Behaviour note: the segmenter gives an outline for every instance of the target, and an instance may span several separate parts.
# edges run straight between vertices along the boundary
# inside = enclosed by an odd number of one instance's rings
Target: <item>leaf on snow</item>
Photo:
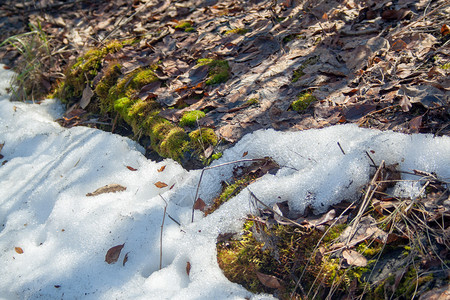
[[[186,265],[186,272],[188,276],[189,276],[191,268],[191,266],[190,262],[187,262]]]
[[[272,275],[263,274],[263,273],[256,271],[256,274],[261,283],[265,286],[270,288],[274,288],[277,289],[282,287],[278,278]]]
[[[123,262],[123,266],[125,266],[125,265],[128,260],[128,256],[129,252],[127,252],[124,257]]]
[[[161,172],[165,170],[166,166],[165,164],[164,166],[163,166],[156,171]]]
[[[168,186],[166,183],[159,181],[155,183],[155,186],[159,188],[163,188]]]
[[[113,193],[123,191],[125,191],[127,188],[118,184],[108,184],[110,185],[106,185],[100,188],[99,188],[92,193],[87,193],[86,196],[95,196],[106,193]]]
[[[137,169],[130,166],[125,166],[131,171],[137,171]]]
[[[23,254],[24,252],[22,248],[20,247],[15,247],[15,252],[19,254]]]
[[[205,202],[200,198],[199,198],[195,201],[194,205],[194,209],[197,209],[203,212],[206,206]]]
[[[120,255],[121,251],[125,244],[124,242],[124,244],[115,246],[109,249],[105,257],[105,262],[107,262],[109,264],[114,264],[118,259]]]

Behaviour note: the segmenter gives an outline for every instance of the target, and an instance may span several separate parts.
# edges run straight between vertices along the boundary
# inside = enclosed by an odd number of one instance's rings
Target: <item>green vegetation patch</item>
[[[209,67],[208,78],[206,82],[207,85],[210,85],[217,84],[225,82],[229,79],[230,75],[230,68],[227,60],[217,60],[206,58],[203,59],[199,59],[198,61],[198,65],[201,66],[206,65]]]
[[[197,121],[198,120],[204,117],[205,117],[205,113],[203,111],[195,110],[193,111],[191,111],[184,113],[179,123],[180,126],[187,126],[192,127],[196,125]]]
[[[86,54],[79,58],[75,64],[68,68],[65,81],[56,89],[54,96],[65,102],[69,102],[81,98],[84,88],[88,85],[92,85],[92,81],[100,70],[104,59],[107,54],[116,52],[123,48],[122,43],[116,41],[112,41],[102,48],[89,50]]]
[[[292,110],[297,111],[302,111],[309,107],[309,105],[313,102],[317,100],[312,94],[308,92],[303,92],[305,93],[301,93],[298,97],[291,105]]]
[[[250,30],[243,28],[234,28],[236,29],[232,29],[225,32],[225,35],[234,34],[245,35]]]
[[[290,295],[296,288],[297,283],[295,279],[303,275],[301,284],[303,289],[307,291],[311,288],[319,288],[318,298],[321,298],[321,294],[329,287],[333,276],[337,276],[338,259],[328,260],[324,263],[317,259],[310,260],[319,254],[313,250],[323,235],[318,230],[308,231],[303,231],[293,226],[276,224],[269,226],[255,216],[249,216],[243,225],[243,229],[239,236],[230,240],[217,242],[217,256],[218,262],[225,275],[230,281],[238,283],[254,293],[273,293],[276,289],[267,286],[258,277],[258,273],[276,277],[283,287],[278,290],[277,296],[282,299],[290,299]]]
[[[309,58],[304,62],[303,62],[301,66],[295,70],[294,69],[292,81],[294,83],[298,81],[301,77],[305,75],[306,74],[302,71],[309,65],[313,65],[316,64],[319,60],[319,56],[314,56]]]
[[[182,21],[184,22],[180,22],[174,27],[175,29],[184,30],[186,32],[191,32],[195,31],[195,29],[192,25],[192,22],[188,21]]]

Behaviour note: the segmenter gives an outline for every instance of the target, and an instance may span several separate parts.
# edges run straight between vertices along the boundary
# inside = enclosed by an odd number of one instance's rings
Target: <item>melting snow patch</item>
[[[0,295],[7,299],[220,299],[267,298],[267,295],[253,295],[240,286],[226,279],[217,265],[215,243],[218,234],[239,230],[245,216],[251,212],[248,189],[244,190],[206,218],[196,211],[195,222],[191,223],[191,209],[200,174],[200,170],[188,172],[172,159],[157,163],[144,158],[142,147],[127,138],[89,128],[79,127],[69,129],[63,128],[53,121],[63,112],[57,101],[47,100],[39,104],[11,103],[4,95],[0,102],[0,143],[4,143],[0,165]],[[268,205],[287,200],[293,209],[303,210],[308,204],[321,213],[330,205],[345,199],[355,199],[374,171],[365,151],[378,163],[385,159],[387,164],[399,163],[399,169],[405,171],[416,169],[434,173],[447,180],[450,176],[450,139],[446,137],[435,138],[430,135],[410,135],[357,128],[352,124],[299,132],[282,132],[263,130],[247,135],[233,147],[227,150],[217,164],[238,160],[248,151],[246,158],[272,157],[281,167],[275,175],[267,174],[248,188]],[[233,165],[206,170],[200,188],[200,197],[210,203],[221,190],[221,181],[232,178]],[[420,186],[406,181],[394,187],[399,196],[412,195],[417,198]],[[114,183],[126,187],[126,191],[85,196],[100,187]],[[106,263],[105,256],[109,248],[126,243],[115,265]],[[166,216],[162,241],[160,235],[165,205],[169,215],[180,222],[181,227]],[[5,94],[5,70],[0,71],[0,94]],[[154,186],[157,181],[167,183],[165,189]],[[403,179],[418,179],[407,174]],[[157,171],[163,166],[167,167],[161,172]],[[19,254],[16,247],[24,252]],[[345,153],[338,146],[338,141]]]

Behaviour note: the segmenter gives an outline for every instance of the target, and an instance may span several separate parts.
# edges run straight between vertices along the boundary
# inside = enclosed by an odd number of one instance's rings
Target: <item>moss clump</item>
[[[192,152],[202,158],[202,152],[210,146],[216,146],[218,142],[217,136],[215,134],[213,129],[209,128],[201,128],[196,130],[189,133],[190,143],[189,147]],[[203,164],[207,164],[207,162],[203,157]]]
[[[113,107],[112,108],[113,103],[110,101],[108,101],[110,89],[117,83],[117,81],[121,74],[121,64],[115,63],[109,66],[105,72],[105,74],[99,82],[95,88],[95,93],[99,99],[99,103],[100,109],[102,113],[106,113],[112,111]]]
[[[68,68],[65,81],[56,89],[55,96],[65,102],[69,102],[75,99],[79,99],[81,96],[83,91],[87,84],[91,85],[94,78],[100,70],[104,57],[108,54],[117,52],[122,48],[122,44],[117,41],[112,41],[102,48],[89,50],[86,54],[79,58],[75,64]]]
[[[236,29],[232,29],[225,32],[225,35],[234,34],[244,35],[250,30],[243,28],[234,28]]]
[[[174,125],[165,119],[157,116],[151,119],[146,127],[147,131],[145,132],[150,136],[152,148],[162,157],[168,157],[178,161],[183,157],[185,151],[187,151],[189,142],[188,140],[188,136],[183,129],[179,127]]]
[[[210,85],[217,84],[225,82],[229,79],[230,75],[230,68],[228,62],[225,60],[217,60],[205,58],[203,59],[199,59],[198,61],[198,65],[201,66],[206,65],[209,67],[208,78],[206,82],[207,85]]]
[[[305,92],[306,93],[301,93],[298,97],[291,105],[292,110],[297,111],[302,111],[309,107],[309,105],[313,102],[317,100],[311,93]]]
[[[154,73],[154,70],[150,69],[138,69],[128,74],[118,82],[116,87],[115,94],[119,95],[118,97],[124,96],[129,97],[135,97],[142,87],[158,80]]]
[[[191,111],[184,113],[179,123],[180,126],[189,126],[191,127],[196,125],[197,120],[201,119],[201,118],[205,117],[205,113],[203,111],[195,110],[193,111]]]
[[[292,81],[294,83],[298,81],[301,77],[305,75],[306,74],[302,71],[309,65],[313,65],[315,64],[319,61],[319,57],[318,56],[314,56],[309,58],[304,62],[303,62],[301,66],[295,70],[294,69]]]
[[[188,21],[182,21],[184,22],[179,22],[175,27],[175,29],[184,30],[186,32],[191,32],[195,31],[195,28],[193,28],[192,23]]]
[[[274,289],[264,286],[257,277],[256,272],[274,276],[281,282],[283,287],[277,296],[281,299],[291,299],[290,294],[297,284],[294,278],[299,278],[303,273],[302,286],[307,292],[310,288],[319,289],[318,299],[322,298],[320,294],[328,283],[329,277],[337,268],[338,261],[333,262],[336,266],[335,270],[331,262],[327,267],[330,275],[325,276],[323,272],[318,278],[319,273],[324,271],[321,264],[317,264],[314,259],[310,264],[306,264],[313,256],[313,251],[322,234],[318,231],[304,232],[292,226],[282,225],[272,225],[269,229],[264,222],[256,222],[251,219],[255,218],[252,216],[244,223],[242,231],[238,238],[223,242],[217,242],[217,255],[218,263],[225,275],[230,281],[238,283],[254,293],[273,293]]]
[[[450,63],[447,63],[440,66],[440,68],[444,70],[449,70],[450,68]]]
[[[188,144],[186,132],[182,128],[173,126],[165,137],[160,144],[159,150],[160,155],[164,157],[169,157],[175,160],[180,160],[183,155]]]

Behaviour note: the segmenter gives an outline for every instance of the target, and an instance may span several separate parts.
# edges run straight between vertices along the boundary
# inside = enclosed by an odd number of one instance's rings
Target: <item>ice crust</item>
[[[196,211],[195,222],[191,224],[191,208],[200,174],[199,170],[187,172],[177,163],[168,159],[158,163],[145,159],[141,146],[126,138],[86,127],[62,128],[53,120],[64,112],[56,100],[47,100],[39,104],[10,103],[5,90],[11,72],[0,69],[0,124],[0,143],[5,143],[1,153],[7,162],[0,166],[0,297],[8,299],[242,299],[249,297],[256,299],[267,299],[269,295],[253,295],[239,285],[228,282],[217,265],[215,243],[218,234],[239,230],[244,217],[252,211],[248,189],[243,191],[206,218]],[[249,152],[245,158],[272,157],[282,168],[274,175],[268,174],[248,187],[267,206],[287,199],[292,209],[302,210],[309,204],[319,212],[344,199],[355,199],[374,171],[365,152],[369,152],[375,162],[399,163],[399,169],[406,171],[417,169],[435,173],[447,180],[450,176],[450,138],[427,135],[411,135],[358,128],[353,125],[341,125],[324,129],[299,132],[279,132],[272,130],[261,130],[245,136],[234,146],[226,151],[216,165],[241,159],[244,152]],[[200,197],[209,203],[220,191],[222,181],[231,179],[233,166],[226,166],[205,171],[200,190]],[[127,187],[126,191],[90,197],[85,195],[111,182]],[[404,181],[395,188],[399,194],[418,196],[419,186],[413,182]],[[109,265],[105,261],[105,255],[109,248],[126,243],[117,263]],[[160,232],[166,201],[168,213],[181,223],[181,228],[166,216],[164,224],[162,266],[160,271]],[[153,184],[159,180],[169,186],[160,190]],[[22,247],[24,254],[18,254],[14,247]],[[186,272],[187,261],[191,266],[190,274]],[[128,260],[123,267],[124,254],[128,254]],[[413,176],[404,176],[405,180],[418,178]],[[156,171],[166,165],[164,172]],[[138,169],[131,172],[127,166]],[[336,143],[342,146],[345,156]]]

